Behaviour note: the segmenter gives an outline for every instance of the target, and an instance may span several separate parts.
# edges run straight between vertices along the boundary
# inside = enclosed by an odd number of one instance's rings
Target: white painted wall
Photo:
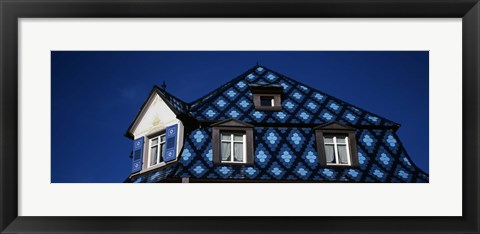
[[[183,145],[184,131],[184,126],[182,122],[178,119],[177,119],[175,114],[157,93],[154,93],[149,99],[143,110],[142,109],[140,115],[132,130],[135,139],[157,133],[161,131],[164,131],[166,127],[171,125],[178,124],[178,130],[177,134],[178,138],[177,145],[177,160],[181,149],[182,149]],[[148,140],[146,138],[144,144],[148,144]],[[145,145],[145,149],[149,147]],[[148,156],[144,154],[144,157]]]

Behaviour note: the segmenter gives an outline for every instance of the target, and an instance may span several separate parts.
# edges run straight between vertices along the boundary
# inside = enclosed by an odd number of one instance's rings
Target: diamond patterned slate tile
[[[191,130],[185,133],[184,145],[178,161],[174,165],[134,177],[128,182],[157,182],[168,177],[178,178],[183,177],[210,179],[247,179],[264,181],[273,180],[286,180],[328,182],[363,182],[367,183],[404,182],[428,183],[428,175],[416,167],[408,155],[394,131],[400,125],[391,121],[347,103],[269,69],[259,66],[255,66],[243,74],[188,105],[170,95],[171,102],[178,104],[177,108],[183,112],[188,111],[190,115],[200,121],[219,121],[233,118],[254,125],[254,165],[215,165],[212,160],[212,132],[210,126]],[[314,131],[311,126],[332,122],[333,121],[356,127],[358,167],[320,167],[316,147]],[[274,84],[283,86],[282,111],[265,111],[255,110],[249,88],[252,83]],[[301,127],[285,127],[289,124],[296,124]]]
[[[347,167],[319,167],[318,156],[315,147],[315,140],[314,131],[310,128],[293,129],[287,128],[259,127],[254,129],[255,141],[255,165],[216,165],[211,162],[211,158],[207,158],[200,153],[196,157],[199,163],[194,165],[187,160],[180,160],[177,174],[186,177],[203,178],[199,174],[205,175],[205,171],[215,173],[207,178],[224,179],[243,178],[261,180],[286,180],[342,182],[428,182],[428,176],[411,164],[403,148],[400,153],[394,153],[385,145],[363,145],[357,142],[360,167],[355,168]],[[368,130],[356,130],[357,141],[361,141],[361,136],[368,135],[375,138],[375,142],[380,142],[384,137],[394,134],[389,130],[379,130],[379,135],[373,134]],[[197,147],[195,134],[190,134],[184,145],[184,150],[189,152]],[[211,151],[211,135],[206,135],[205,146],[200,147],[204,151]],[[365,147],[373,147],[372,154],[365,153]],[[295,150],[295,140],[302,150]]]
[[[235,108],[233,115],[236,119],[246,122],[247,120],[256,123],[262,123],[266,117],[272,123],[290,123],[321,124],[333,121],[343,122],[348,124],[370,126],[398,126],[398,124],[384,118],[375,115],[308,86],[285,76],[263,67],[256,66],[240,76],[194,102],[190,103],[190,111],[192,116],[199,120],[209,120],[218,121],[232,118],[232,111],[220,111],[223,110],[231,110]],[[282,111],[283,115],[278,116],[277,113],[265,111],[256,111],[253,107],[252,95],[248,87],[249,83],[262,83],[269,84],[280,84],[284,89],[284,98],[282,101]],[[209,113],[209,110],[214,111]]]
[[[163,89],[159,89],[163,95],[170,103],[179,113],[187,113],[189,110],[189,105],[178,98],[169,93]]]

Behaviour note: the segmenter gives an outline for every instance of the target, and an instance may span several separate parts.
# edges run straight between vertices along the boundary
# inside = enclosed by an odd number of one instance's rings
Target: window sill
[[[356,166],[348,164],[349,165],[345,164],[341,165],[342,164],[328,164],[324,166],[321,167],[343,167],[356,168],[360,166]]]
[[[228,165],[232,166],[237,165],[235,166],[246,165],[253,165],[253,163],[241,162],[219,162],[217,163],[213,163],[216,165]]]
[[[280,106],[255,106],[255,110],[270,111],[281,111],[282,109],[282,107]]]

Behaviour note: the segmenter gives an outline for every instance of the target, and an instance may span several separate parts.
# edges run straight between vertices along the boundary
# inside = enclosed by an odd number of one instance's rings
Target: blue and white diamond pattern
[[[251,107],[251,101],[246,100],[248,99],[243,98],[239,103],[239,106],[243,109],[241,110],[246,110],[250,105]]]
[[[246,80],[250,82],[254,82],[252,81],[256,80],[257,76],[255,74],[251,73],[252,74],[247,75]]]
[[[266,71],[265,70],[263,67],[258,67],[256,70],[257,73],[261,74]]]
[[[227,102],[224,98],[220,97],[217,101],[214,102],[217,108],[220,108],[218,109],[222,110],[226,107],[227,103]]]
[[[311,173],[310,170],[301,163],[299,163],[294,169],[293,171],[298,177],[304,179],[302,180],[307,180]]]
[[[229,99],[234,99],[238,94],[238,92],[233,89],[230,89],[226,94]]]
[[[243,81],[239,81],[241,82],[238,82],[236,86],[241,90],[242,90],[248,85]]]
[[[281,140],[280,136],[277,131],[273,128],[267,128],[264,137],[264,139],[269,149],[273,151],[277,150],[277,148]]]
[[[287,82],[282,81],[284,82],[280,82],[280,84],[283,88],[284,93],[286,90],[287,92],[290,87],[291,86],[286,83]]]
[[[254,163],[250,165],[219,165],[213,164],[211,142],[211,129],[207,128],[197,129],[186,134],[183,150],[178,162],[180,166],[176,175],[197,178],[239,179],[244,178],[269,180],[273,179],[290,180],[316,180],[362,182],[406,182],[418,180],[422,182],[428,181],[428,176],[423,175],[413,166],[400,143],[394,132],[382,130],[361,130],[356,133],[359,168],[323,168],[319,165],[318,154],[315,143],[315,135],[311,128],[276,128],[254,127]],[[258,67],[251,73],[232,82],[221,88],[220,92],[213,93],[203,98],[204,103],[192,103],[192,115],[200,119],[217,120],[232,118],[249,123],[299,123],[320,124],[335,121],[353,125],[360,124],[373,126],[384,125],[393,127],[394,123],[349,105],[327,95],[302,85],[262,67]],[[247,85],[253,82],[265,82],[271,84],[280,84],[285,94],[281,111],[259,111],[254,109],[252,97]],[[148,180],[162,178],[161,174],[152,173]],[[136,178],[131,181],[140,180]]]
[[[276,75],[272,73],[268,73],[266,76],[266,78],[270,81],[274,81],[278,78],[277,77]]]

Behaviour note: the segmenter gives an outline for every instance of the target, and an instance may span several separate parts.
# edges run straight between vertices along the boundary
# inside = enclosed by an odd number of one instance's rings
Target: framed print
[[[306,1],[246,1],[144,1],[2,1],[1,154],[0,233],[57,232],[139,233],[196,232],[417,232],[478,233],[478,45],[479,1]]]

